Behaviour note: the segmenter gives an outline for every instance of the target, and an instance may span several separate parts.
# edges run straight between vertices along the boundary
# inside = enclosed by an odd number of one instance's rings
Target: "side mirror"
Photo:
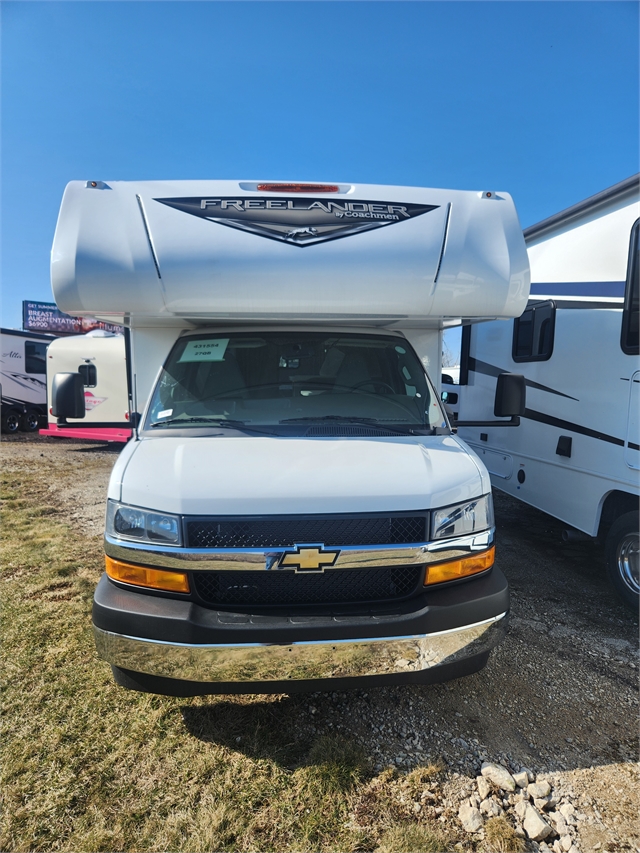
[[[512,417],[521,416],[524,414],[526,402],[526,386],[524,376],[519,374],[500,373],[497,380],[494,409],[494,416],[499,417]]]
[[[52,414],[63,422],[68,418],[85,418],[84,382],[80,373],[58,373],[53,376],[52,389]]]
[[[441,399],[443,403],[452,405],[456,405],[458,402],[458,395],[456,392],[446,391],[442,391],[441,395]]]

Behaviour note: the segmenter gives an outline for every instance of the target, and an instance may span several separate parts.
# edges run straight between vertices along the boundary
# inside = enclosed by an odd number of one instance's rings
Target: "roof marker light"
[[[314,193],[335,193],[339,192],[339,185],[317,184],[281,183],[263,183],[257,185],[257,190],[265,192]]]

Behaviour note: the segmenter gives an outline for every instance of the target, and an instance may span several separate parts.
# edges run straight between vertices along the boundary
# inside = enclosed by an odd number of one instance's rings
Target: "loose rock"
[[[575,812],[575,807],[570,803],[563,803],[558,810],[562,815],[568,823],[573,823],[573,820]]]
[[[518,801],[515,806],[515,812],[517,816],[520,820],[523,820],[525,816],[528,804],[526,801]]]
[[[468,832],[478,832],[483,826],[483,820],[480,811],[468,803],[463,803],[460,808],[458,813],[458,817],[461,822],[464,829]]]
[[[492,799],[489,798],[482,801],[480,805],[480,812],[489,816],[498,817],[504,814],[504,810]]]
[[[534,841],[541,841],[548,837],[553,831],[552,827],[543,819],[535,807],[528,804],[525,815],[523,825],[525,831],[530,839]]]
[[[491,786],[489,781],[482,776],[478,776],[476,780],[478,789],[478,792],[481,799],[482,800],[486,799],[489,795],[491,791]]]
[[[569,831],[568,825],[565,820],[564,816],[559,812],[550,811],[547,816],[554,826],[556,832],[560,837],[567,835]]]
[[[551,792],[551,785],[546,781],[540,781],[528,785],[527,790],[528,794],[534,799],[540,799],[548,797]]]
[[[482,775],[499,788],[507,791],[514,792],[517,786],[513,777],[505,767],[497,764],[484,762],[482,765],[481,771]]]
[[[519,788],[523,789],[527,787],[529,780],[527,772],[523,770],[513,775],[514,780]]]

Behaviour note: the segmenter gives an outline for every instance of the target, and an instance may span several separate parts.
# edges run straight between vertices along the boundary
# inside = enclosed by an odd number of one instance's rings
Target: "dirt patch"
[[[115,443],[98,444],[88,441],[78,441],[25,434],[8,435],[3,435],[0,450],[3,469],[8,472],[20,470],[37,475],[49,494],[43,496],[42,512],[64,513],[67,519],[75,525],[84,527],[88,535],[103,536],[106,496],[109,475],[123,444]]]
[[[562,543],[561,523],[498,492],[494,495],[498,533],[497,564],[508,577],[512,593],[511,632],[481,673],[443,685],[276,697],[255,697],[244,710],[247,731],[267,708],[270,722],[301,742],[337,735],[362,747],[377,778],[392,766],[397,783],[390,778],[384,796],[392,798],[384,807],[404,814],[419,827],[424,815],[462,850],[482,849],[483,836],[465,833],[458,817],[459,804],[473,792],[483,761],[499,762],[514,773],[524,767],[549,780],[557,793],[572,801],[580,818],[574,826],[579,850],[631,850],[639,847],[637,739],[637,618],[625,610],[605,578],[602,549],[590,542]],[[95,542],[102,532],[107,481],[120,447],[57,439],[15,436],[1,442],[3,468],[37,478],[42,496],[40,512],[54,514]],[[182,701],[183,737],[222,744],[223,718],[232,718],[239,706],[233,696]],[[418,767],[441,761],[444,769],[435,782],[425,782],[414,795],[403,780]],[[354,806],[353,821],[380,808],[381,796],[372,782]],[[64,582],[45,592],[53,604],[72,594]],[[240,733],[232,744],[241,754],[246,748]],[[19,486],[10,499],[20,501]],[[541,849],[530,841],[528,849]]]

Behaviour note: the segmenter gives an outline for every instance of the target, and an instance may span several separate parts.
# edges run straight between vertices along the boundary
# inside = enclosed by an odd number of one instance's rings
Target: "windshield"
[[[375,424],[398,433],[445,427],[446,421],[438,400],[415,353],[407,343],[398,337],[368,334],[285,331],[202,334],[182,338],[174,346],[154,391],[145,425],[147,429],[201,427],[207,424],[240,428],[346,422]]]

